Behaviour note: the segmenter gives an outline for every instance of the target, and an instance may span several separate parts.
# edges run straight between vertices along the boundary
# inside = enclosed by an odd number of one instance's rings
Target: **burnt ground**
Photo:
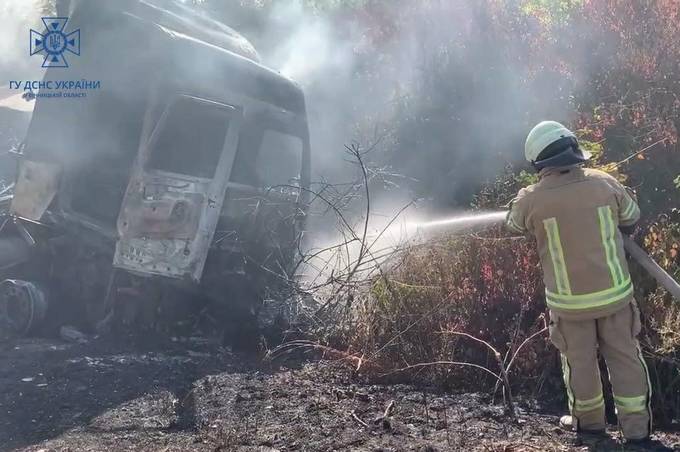
[[[644,450],[621,446],[613,429],[607,439],[579,438],[554,427],[559,413],[525,409],[517,422],[506,417],[501,406],[489,404],[486,396],[475,394],[448,395],[401,385],[373,385],[361,381],[342,365],[323,361],[278,368],[238,356],[204,340],[176,342],[146,338],[141,346],[138,340],[117,341],[93,340],[84,345],[37,339],[0,344],[0,450],[51,451],[222,451],[355,450],[378,451],[417,450],[423,451],[464,450],[510,451],[577,450]],[[665,445],[680,450],[680,434],[664,432],[655,435]],[[392,405],[391,417],[380,419],[388,405]]]

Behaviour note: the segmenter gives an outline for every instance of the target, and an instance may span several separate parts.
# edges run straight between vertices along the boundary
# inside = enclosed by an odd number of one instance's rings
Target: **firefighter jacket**
[[[640,213],[636,200],[616,179],[601,171],[576,167],[548,168],[541,171],[539,182],[521,190],[513,201],[507,219],[507,227],[516,232],[529,233],[535,236],[543,272],[548,307],[562,317],[575,320],[596,318],[612,314],[632,300],[633,288],[624,252],[622,237],[618,227],[634,225],[639,219]]]

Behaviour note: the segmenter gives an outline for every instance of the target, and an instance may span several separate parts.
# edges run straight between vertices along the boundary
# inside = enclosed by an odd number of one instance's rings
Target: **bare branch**
[[[509,373],[516,358],[524,346],[531,342],[534,338],[548,331],[548,327],[544,327],[544,328],[538,331],[527,338],[522,342],[513,355],[506,367],[508,373]]]
[[[436,362],[422,363],[411,365],[398,369],[385,373],[381,374],[382,377],[392,375],[396,373],[400,373],[406,371],[419,368],[443,365],[450,365],[475,368],[483,371],[494,377],[498,381],[502,381],[501,377],[487,368],[477,364],[465,362],[447,361],[434,361]]]
[[[485,341],[469,334],[464,332],[452,331],[441,331],[440,334],[449,334],[454,335],[463,336],[482,344],[488,348],[496,357],[500,357],[500,354],[492,345]]]

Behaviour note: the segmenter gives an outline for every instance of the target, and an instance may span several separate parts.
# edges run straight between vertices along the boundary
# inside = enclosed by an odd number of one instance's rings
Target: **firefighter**
[[[521,190],[513,201],[506,222],[510,230],[535,235],[544,277],[546,300],[550,313],[549,333],[551,341],[560,352],[570,414],[561,418],[560,425],[565,429],[581,432],[601,434],[605,432],[605,406],[598,363],[598,349],[606,361],[613,392],[617,415],[622,432],[628,442],[643,443],[648,442],[651,429],[651,388],[648,371],[637,340],[641,327],[639,310],[633,296],[633,288],[623,248],[622,233],[630,234],[640,217],[640,211],[634,196],[614,178],[604,172],[580,167],[591,155],[581,149],[574,133],[561,124],[553,121],[544,121],[535,126],[528,135],[525,146],[525,157],[540,175],[537,183]]]

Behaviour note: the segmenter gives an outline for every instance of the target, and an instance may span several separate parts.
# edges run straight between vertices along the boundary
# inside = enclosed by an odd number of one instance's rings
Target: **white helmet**
[[[525,159],[537,167],[558,166],[571,165],[584,162],[590,158],[590,153],[584,152],[579,149],[577,139],[574,133],[563,125],[554,121],[543,121],[536,125],[530,132],[527,137],[525,145]]]

